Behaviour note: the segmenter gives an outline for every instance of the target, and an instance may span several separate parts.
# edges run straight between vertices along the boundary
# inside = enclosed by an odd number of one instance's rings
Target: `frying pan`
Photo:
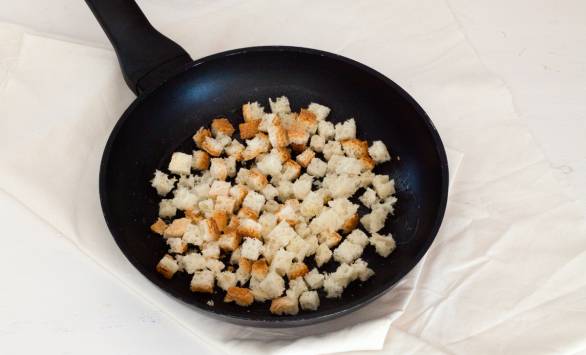
[[[285,327],[306,325],[339,317],[371,302],[393,286],[415,266],[429,248],[439,229],[446,207],[448,184],[448,169],[446,155],[439,135],[425,112],[403,89],[386,77],[365,65],[339,55],[312,49],[281,46],[254,47],[227,51],[193,61],[182,48],[155,30],[133,0],[86,0],[115,49],[125,80],[137,97],[117,123],[108,140],[102,158],[99,181],[101,204],[108,227],[120,249],[137,270],[163,290],[194,308],[225,320],[244,325],[267,327]],[[395,179],[398,201],[395,214],[380,233],[392,233],[397,242],[397,249],[387,258],[379,257],[370,246],[366,248],[363,257],[376,274],[364,283],[353,282],[339,299],[329,299],[321,295],[321,305],[317,311],[310,312],[302,311],[296,316],[275,316],[268,311],[269,303],[256,303],[246,308],[222,301],[224,294],[219,291],[213,295],[193,293],[189,290],[189,275],[178,273],[168,281],[155,271],[156,264],[165,253],[166,247],[163,239],[149,232],[149,226],[156,218],[158,211],[158,197],[149,183],[155,169],[165,169],[173,151],[191,152],[193,148],[191,137],[200,126],[209,124],[212,118],[224,116],[236,123],[242,120],[240,109],[243,102],[262,101],[286,94],[297,110],[313,101],[332,107],[331,120],[335,123],[354,116],[358,126],[357,136],[370,141],[381,140],[390,148],[393,160],[377,167],[375,172],[389,174]],[[336,263],[330,262],[325,269],[335,271]],[[211,298],[213,306],[206,304]]]

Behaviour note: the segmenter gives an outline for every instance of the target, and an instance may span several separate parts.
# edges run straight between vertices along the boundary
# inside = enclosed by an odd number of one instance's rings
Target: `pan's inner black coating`
[[[422,110],[402,90],[379,74],[352,61],[310,50],[265,48],[212,56],[133,104],[125,114],[113,132],[105,152],[100,175],[100,191],[104,213],[110,229],[122,251],[144,275],[163,289],[186,302],[237,322],[250,325],[283,326],[302,325],[333,318],[358,307],[375,298],[395,283],[414,267],[432,242],[443,216],[447,195],[447,165],[441,141]],[[392,232],[398,247],[387,259],[379,256],[368,246],[362,257],[376,273],[367,283],[352,282],[340,299],[328,299],[322,296],[319,310],[312,312],[302,312],[295,316],[275,316],[268,311],[269,303],[256,303],[246,308],[222,302],[223,291],[212,295],[193,293],[189,290],[190,276],[179,272],[170,281],[155,272],[155,266],[167,249],[163,239],[149,232],[149,226],[157,218],[159,197],[149,183],[155,169],[165,168],[172,152],[178,150],[188,151],[192,147],[191,136],[201,125],[208,125],[213,117],[226,116],[235,124],[242,121],[241,104],[250,101],[259,101],[266,104],[267,98],[287,95],[295,110],[316,101],[332,108],[329,120],[338,122],[354,116],[357,124],[357,136],[363,139],[384,141],[395,159],[376,168],[376,172],[388,174],[395,179],[398,199],[395,214],[380,233]],[[214,299],[214,307],[206,304],[209,299]]]

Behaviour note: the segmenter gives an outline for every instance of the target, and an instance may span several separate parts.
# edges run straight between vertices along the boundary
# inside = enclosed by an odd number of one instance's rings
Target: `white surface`
[[[585,33],[579,20],[579,15],[584,13],[583,5],[577,2],[573,4],[556,2],[551,11],[538,12],[532,11],[525,11],[531,4],[510,7],[510,2],[492,5],[489,9],[455,2],[451,6],[465,19],[461,21],[469,36],[491,69],[504,77],[513,91],[518,111],[524,115],[535,130],[533,122],[539,119],[537,114],[546,112],[541,118],[543,136],[536,134],[554,165],[562,163],[572,168],[574,172],[569,176],[582,176],[583,172],[580,168],[583,164],[584,143],[579,141],[584,130],[584,102],[579,85],[583,83],[584,64],[583,39],[579,36]],[[15,22],[26,22],[34,28],[42,30],[57,30],[64,34],[78,33],[85,35],[85,40],[100,39],[99,32],[90,29],[96,27],[90,16],[75,15],[77,10],[55,6],[44,11],[44,22],[39,21],[30,13],[31,3],[26,1],[4,4],[0,7],[4,12],[14,6],[22,6],[30,11],[21,13],[20,18],[14,13],[1,15]],[[159,353],[158,349],[149,342],[141,341],[133,346],[122,341],[138,338],[142,331],[132,323],[133,315],[140,311],[141,307],[133,307],[139,305],[148,309],[148,305],[142,305],[132,295],[126,294],[115,283],[100,286],[102,292],[110,291],[122,300],[117,301],[117,305],[126,305],[120,308],[122,322],[129,322],[126,331],[117,333],[120,337],[120,348],[129,353]],[[50,325],[60,324],[55,320],[65,318],[64,323],[75,324],[69,328],[74,333],[83,328],[83,324],[99,324],[100,314],[84,312],[82,316],[66,312],[64,317],[59,306],[47,307],[47,312],[41,316],[28,307],[18,309],[19,318],[32,323],[37,322]],[[561,36],[567,44],[564,48],[565,59],[557,72],[549,73],[545,79],[537,75],[539,62],[546,50],[557,43]],[[181,337],[184,333],[164,320],[155,324],[157,334],[161,335],[158,342],[152,344],[187,344],[188,340]],[[548,38],[549,33],[549,41],[533,41],[531,49],[524,52],[532,55],[526,61],[517,64],[526,71],[518,70],[505,71],[502,67],[514,67],[512,58],[518,45],[525,45],[534,38],[523,37],[529,33],[542,33],[538,38]],[[515,33],[519,34],[519,42],[507,43],[510,47],[505,49],[496,37],[490,35],[495,33],[495,22],[506,29],[508,36],[515,37]],[[92,340],[71,342],[71,352],[81,352],[89,342],[97,345],[90,347],[98,353],[103,351],[97,338]],[[18,333],[22,338],[27,330],[49,337],[52,333],[36,328],[11,328],[12,323],[1,323],[1,330],[21,329]],[[92,302],[86,303],[90,296],[79,296],[72,301],[80,303],[69,308],[86,310],[96,304]],[[86,278],[99,280],[106,278],[100,271],[88,268]],[[576,178],[574,186],[568,178],[568,188],[580,193],[584,187]],[[552,119],[553,114],[569,118],[561,132],[559,121]],[[518,102],[523,95],[527,107],[534,110],[524,114]],[[51,299],[51,304],[58,305],[58,301],[63,299],[63,295],[55,294]],[[553,81],[559,89],[545,92],[539,89],[550,86]],[[170,2],[170,8],[180,9],[186,2]],[[59,353],[64,352],[60,346],[48,346],[49,350]],[[14,320],[14,314],[8,313],[6,318],[2,312],[0,319]],[[100,333],[97,326],[87,331],[93,336]],[[77,27],[65,28],[72,17]],[[51,251],[54,243],[39,243]],[[557,23],[546,23],[551,18],[563,19]],[[87,10],[76,3],[75,9],[79,8],[80,14]],[[32,264],[31,271],[40,268],[42,264]],[[17,344],[18,336],[9,338],[16,342],[1,344]],[[64,270],[58,277],[63,278],[69,272]],[[156,1],[148,4],[162,6],[162,2]],[[502,52],[495,55],[494,48],[499,48]],[[7,306],[2,303],[2,311],[6,312]],[[62,9],[69,9],[66,17]],[[54,16],[48,16],[52,11],[56,11]],[[169,11],[174,15],[181,11]],[[502,13],[510,13],[510,16],[502,16]],[[556,37],[551,37],[551,33],[558,33]],[[524,19],[520,26],[518,18]],[[13,220],[6,218],[6,224]],[[37,27],[37,23],[42,23],[42,27]],[[108,334],[108,342],[113,335]],[[11,207],[2,205],[2,209]],[[77,287],[75,292],[82,292]],[[191,51],[195,58],[197,53]],[[478,48],[489,48],[484,51]],[[67,294],[74,292],[68,289]]]

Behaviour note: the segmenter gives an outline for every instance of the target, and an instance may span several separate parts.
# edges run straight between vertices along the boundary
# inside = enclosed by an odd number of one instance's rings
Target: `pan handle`
[[[193,61],[183,48],[157,31],[149,22],[134,0],[85,0],[109,39],[115,50],[126,83],[135,94],[139,95],[144,92],[150,91],[161,84],[166,80],[182,71]]]

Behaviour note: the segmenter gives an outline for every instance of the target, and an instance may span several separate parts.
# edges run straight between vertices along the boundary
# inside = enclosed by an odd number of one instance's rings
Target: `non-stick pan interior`
[[[295,48],[266,47],[233,51],[202,59],[186,72],[170,80],[153,92],[140,98],[130,107],[114,130],[107,146],[101,168],[100,190],[105,217],[113,236],[124,253],[140,272],[164,290],[190,304],[234,321],[250,325],[283,326],[302,325],[332,318],[357,308],[380,295],[413,268],[430,245],[441,223],[447,196],[447,165],[444,151],[436,131],[423,111],[404,91],[383,76],[355,62],[322,52]],[[269,313],[269,302],[245,308],[222,302],[223,293],[218,291],[213,296],[189,292],[189,276],[179,273],[171,280],[163,279],[155,270],[155,266],[167,249],[162,238],[149,232],[149,226],[156,219],[159,198],[149,183],[155,169],[165,169],[172,152],[178,150],[189,152],[194,148],[190,137],[201,125],[209,125],[211,119],[220,116],[228,117],[234,124],[243,120],[240,111],[242,103],[257,100],[268,106],[267,98],[287,95],[296,111],[314,101],[333,108],[330,119],[336,122],[355,117],[358,128],[358,136],[364,139],[385,141],[393,157],[392,162],[377,166],[375,172],[389,174],[395,178],[398,198],[395,214],[381,233],[391,232],[397,241],[397,249],[386,259],[375,254],[372,248],[366,248],[363,258],[376,273],[368,282],[351,284],[340,299],[327,299],[322,295],[320,308],[314,312],[301,312],[295,316],[275,316]],[[214,302],[213,307],[205,303],[211,298]]]

